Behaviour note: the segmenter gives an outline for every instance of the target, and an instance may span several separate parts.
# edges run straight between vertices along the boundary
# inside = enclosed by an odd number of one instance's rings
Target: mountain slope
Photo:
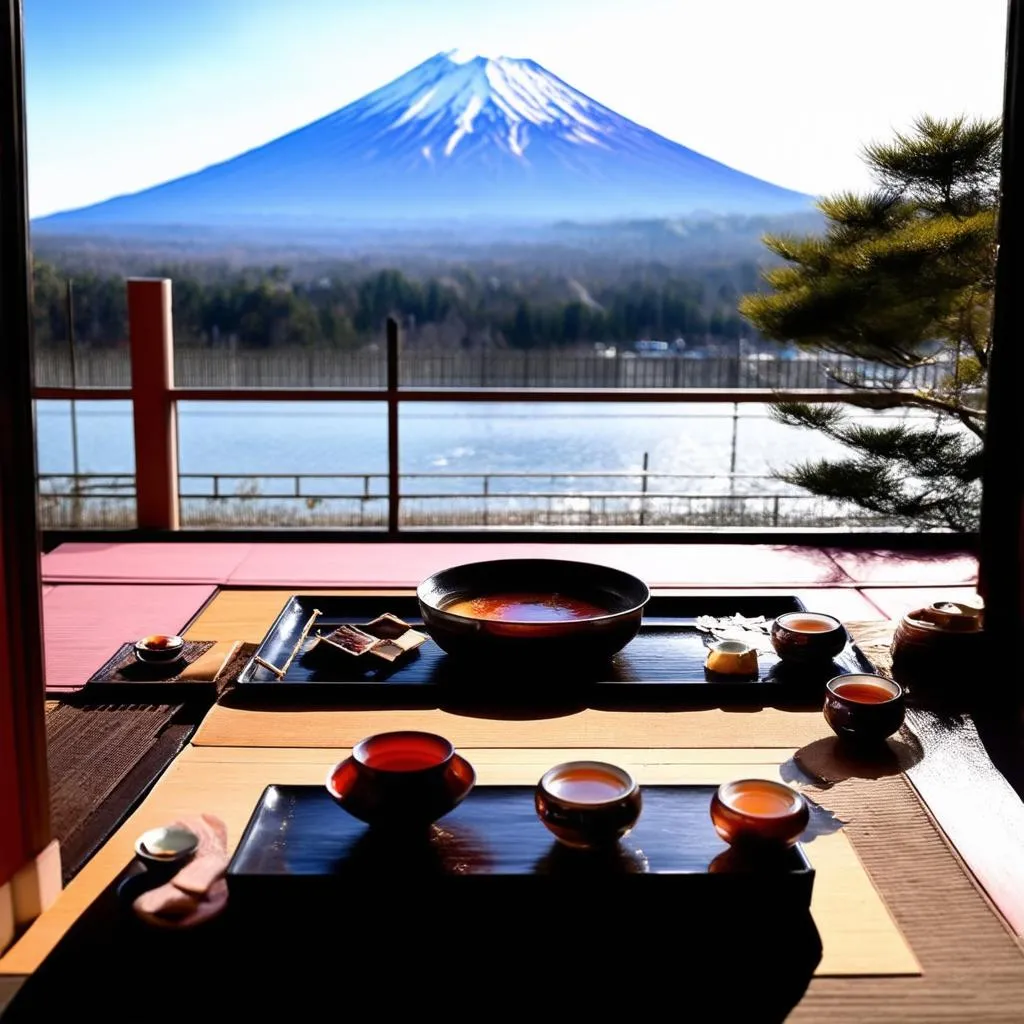
[[[89,231],[106,227],[335,228],[344,225],[442,221],[542,222],[557,219],[592,220],[683,214],[699,210],[717,213],[773,214],[809,208],[810,198],[741,173],[648,130],[585,96],[531,60],[477,58],[461,63],[450,54],[441,52],[384,87],[314,123],[232,159],[144,191],[38,220],[35,227],[51,231]]]

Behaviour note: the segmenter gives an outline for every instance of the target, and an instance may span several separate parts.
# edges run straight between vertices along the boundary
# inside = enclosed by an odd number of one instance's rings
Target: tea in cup
[[[902,725],[905,717],[905,701],[903,688],[896,682],[885,677],[867,674],[850,674],[836,677],[827,682],[823,709],[824,717],[838,737],[858,742],[879,743],[896,733]]]
[[[811,808],[803,795],[783,783],[761,779],[742,779],[722,784],[713,796],[710,809],[712,822],[718,835],[730,845],[762,847],[784,847],[793,845],[808,826]]]
[[[629,773],[617,766],[603,762],[580,760],[556,765],[542,776],[535,790],[535,808],[541,821],[561,844],[572,848],[589,849],[613,845],[634,828],[642,808],[642,798],[639,786]]]
[[[475,771],[467,761],[456,753],[450,741],[435,734],[410,730],[400,730],[368,736],[355,745],[350,756],[331,769],[325,782],[329,794],[342,808],[366,823],[377,826],[414,828],[428,825],[455,808],[475,785]]]
[[[787,613],[776,618],[771,627],[771,642],[777,654],[784,660],[802,663],[815,662],[828,662],[843,650],[847,642],[846,630],[839,619],[826,614],[802,611]]]
[[[184,639],[179,635],[152,634],[138,640],[134,646],[135,657],[138,661],[148,665],[167,665],[178,661],[184,653]]]

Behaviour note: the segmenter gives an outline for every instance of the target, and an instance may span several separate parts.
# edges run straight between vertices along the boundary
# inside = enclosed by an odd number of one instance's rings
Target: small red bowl
[[[476,780],[474,768],[457,753],[449,740],[431,733],[405,730],[376,734],[359,741],[353,748],[350,756],[331,769],[326,780],[327,793],[348,813],[374,827],[419,828],[429,825],[455,808],[471,790]]]

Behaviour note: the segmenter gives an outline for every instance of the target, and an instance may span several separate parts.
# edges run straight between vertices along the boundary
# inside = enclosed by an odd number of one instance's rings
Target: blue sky
[[[885,136],[920,113],[998,115],[1002,101],[1005,0],[515,0],[496,4],[476,0],[25,0],[30,202],[34,217],[134,191],[223,160],[329,113],[399,75],[436,52],[457,47],[486,54],[533,58],[575,87],[619,112],[689,147],[778,184],[815,194],[868,184],[858,153],[864,141]]]

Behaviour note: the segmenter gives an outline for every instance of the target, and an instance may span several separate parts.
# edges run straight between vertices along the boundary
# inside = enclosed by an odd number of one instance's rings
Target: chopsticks
[[[282,667],[275,666],[258,655],[253,658],[256,663],[270,671],[279,679],[283,679],[299,651],[307,638],[309,633],[319,616],[323,614],[319,609],[314,609],[312,614],[304,626],[295,645]]]

